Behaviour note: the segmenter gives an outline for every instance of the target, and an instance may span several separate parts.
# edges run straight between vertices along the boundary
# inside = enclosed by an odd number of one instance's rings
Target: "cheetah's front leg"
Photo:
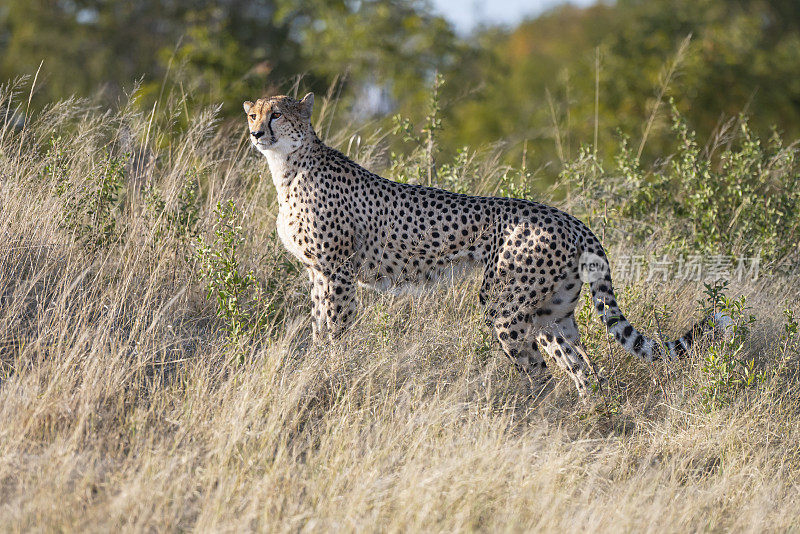
[[[353,319],[356,310],[355,283],[345,270],[336,271],[330,277],[316,270],[309,270],[309,275],[312,281],[311,297],[312,301],[312,324],[314,341],[320,341],[327,336],[332,339],[338,337]]]
[[[321,333],[327,330],[324,312],[322,307],[323,289],[326,285],[322,274],[310,268],[307,270],[311,284],[311,289],[310,293],[312,304],[311,320],[312,322],[312,337],[315,342],[320,341],[325,334]]]

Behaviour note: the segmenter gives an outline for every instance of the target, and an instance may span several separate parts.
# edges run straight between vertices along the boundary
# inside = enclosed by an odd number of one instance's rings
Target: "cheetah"
[[[383,291],[430,284],[469,268],[483,270],[479,301],[505,355],[534,384],[550,384],[551,374],[541,353],[543,349],[573,380],[581,397],[588,393],[598,374],[581,344],[574,312],[583,283],[588,283],[595,308],[611,335],[629,352],[647,361],[685,356],[700,334],[716,333],[729,319],[719,313],[705,318],[676,340],[660,343],[638,331],[623,315],[615,299],[608,260],[600,241],[582,221],[556,208],[528,200],[463,195],[432,187],[398,183],[372,173],[321,141],[311,125],[314,96],[310,93],[300,100],[281,95],[244,103],[251,143],[266,157],[278,198],[277,232],[284,246],[307,270],[311,285],[313,340],[338,337],[356,313],[356,285],[363,284]]]

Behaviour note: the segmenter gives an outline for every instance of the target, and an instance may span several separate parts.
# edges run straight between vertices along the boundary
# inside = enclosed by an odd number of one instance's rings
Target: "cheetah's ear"
[[[300,102],[300,108],[301,116],[306,119],[310,119],[313,109],[314,97],[313,93],[309,92],[303,98]]]
[[[246,101],[243,103],[243,107],[246,114],[250,112],[250,111],[254,105],[255,104],[251,101]]]

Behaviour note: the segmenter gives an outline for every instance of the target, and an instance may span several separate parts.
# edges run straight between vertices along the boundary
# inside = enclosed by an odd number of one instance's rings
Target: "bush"
[[[277,269],[264,281],[259,280],[253,269],[242,268],[241,248],[245,241],[240,223],[240,213],[232,200],[218,202],[214,210],[214,239],[209,243],[201,236],[197,236],[195,247],[200,279],[204,284],[207,298],[214,301],[216,312],[232,342],[236,343],[244,336],[270,336],[276,333],[276,328],[289,310],[285,309],[288,289],[292,276],[299,271],[293,262],[286,261],[281,253],[277,253],[276,232],[271,235],[271,243],[262,263],[277,265]]]
[[[741,391],[758,386],[766,380],[766,373],[762,370],[757,369],[755,357],[750,356],[746,346],[751,327],[756,321],[756,317],[748,312],[745,295],[733,300],[725,294],[727,283],[706,284],[707,304],[703,312],[707,315],[722,312],[734,322],[727,331],[724,339],[708,347],[702,356],[700,393],[702,406],[708,411],[731,405]]]
[[[608,168],[588,147],[584,147],[576,160],[567,163],[560,176],[560,188],[568,194],[577,195],[576,210],[590,222],[596,222],[602,214],[630,245],[642,244],[658,237],[667,249],[684,253],[759,255],[766,263],[798,252],[796,235],[800,221],[800,189],[796,188],[800,175],[795,145],[786,146],[776,132],[765,143],[751,131],[744,116],[731,123],[708,149],[701,149],[693,132],[673,104],[672,111],[672,128],[676,143],[676,153],[646,171],[629,148],[627,137],[621,138],[615,168]]]
[[[56,193],[63,201],[63,208],[60,224],[91,252],[106,248],[113,242],[119,238],[123,230],[118,220],[122,194],[125,188],[125,178],[124,169],[129,155],[112,156],[105,150],[89,175],[82,182],[74,183],[69,180],[61,163],[60,149],[57,142],[53,145],[56,155],[48,154],[45,172],[57,180]]]

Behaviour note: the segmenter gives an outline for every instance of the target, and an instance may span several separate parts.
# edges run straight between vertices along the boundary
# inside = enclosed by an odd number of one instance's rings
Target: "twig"
[[[593,153],[596,159],[598,142],[599,122],[599,88],[600,56],[599,47],[596,47],[595,62],[595,87],[594,130],[594,138]]]
[[[665,355],[663,361],[667,361],[668,353],[667,348],[665,343],[658,318],[657,314],[655,313],[655,309],[653,309],[653,313],[656,324],[659,341],[661,345]],[[654,370],[651,371],[657,384],[661,390],[664,397],[665,403],[668,400],[666,391],[661,381],[657,375],[656,375]]]
[[[702,416],[689,412],[684,411],[673,407],[666,403],[660,403],[660,405],[662,405],[667,408],[676,412],[702,420],[704,419]]]
[[[671,80],[686,51],[691,40],[692,34],[689,34],[682,42],[677,51],[674,59],[661,86],[658,97],[649,118],[641,141],[637,153],[637,160],[640,160],[642,153],[658,110]]]
[[[40,64],[32,81],[23,122],[23,128],[27,128],[28,121],[30,109],[30,106],[40,71],[43,65],[44,59],[40,63]],[[20,135],[20,143],[18,148],[17,159],[20,157],[25,137],[24,135]]]
[[[550,111],[551,118],[555,132],[556,140],[556,147],[558,156],[561,163],[563,164],[565,160],[563,147],[561,137],[561,133],[556,116],[554,106],[553,99],[549,89],[546,88],[546,96],[548,103]]]
[[[602,321],[606,332],[606,340],[609,359],[613,367],[615,372],[611,373],[611,376],[613,376],[615,381],[615,389],[619,389],[619,382],[616,377],[616,366],[614,362],[613,356],[613,352],[611,343],[610,339],[611,335],[606,321]],[[606,309],[605,302],[604,303],[604,309]]]

